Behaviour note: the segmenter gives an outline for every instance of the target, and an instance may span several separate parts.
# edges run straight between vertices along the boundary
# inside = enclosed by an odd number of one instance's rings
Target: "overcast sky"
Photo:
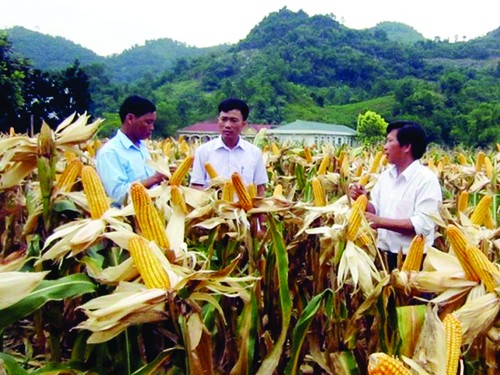
[[[392,0],[293,0],[289,1],[273,0],[128,0],[88,0],[82,1],[60,0],[0,0],[0,29],[20,26],[49,35],[61,36],[104,56],[120,52],[135,45],[143,45],[146,40],[169,38],[191,46],[206,47],[226,43],[235,43],[246,37],[251,30],[268,15],[285,7],[294,11],[302,10],[311,16],[317,14],[333,14],[339,22],[350,28],[357,29],[370,28],[383,21],[402,22],[412,27],[429,39],[437,37],[454,41],[456,37],[460,40],[482,36],[500,26],[500,0],[422,0],[416,1]]]

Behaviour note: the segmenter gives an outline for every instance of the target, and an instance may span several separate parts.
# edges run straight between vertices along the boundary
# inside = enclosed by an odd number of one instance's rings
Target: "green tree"
[[[367,111],[363,114],[359,114],[357,120],[357,136],[360,141],[366,144],[371,144],[383,142],[386,133],[386,129],[388,124],[380,115],[375,112],[371,111]]]

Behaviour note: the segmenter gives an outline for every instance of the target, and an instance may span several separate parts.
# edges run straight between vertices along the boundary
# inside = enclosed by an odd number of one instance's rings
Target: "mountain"
[[[44,71],[64,69],[74,63],[75,59],[79,60],[81,66],[86,66],[94,64],[104,64],[112,74],[111,80],[117,82],[130,82],[148,76],[155,76],[172,67],[177,60],[183,58],[189,58],[226,50],[230,47],[223,45],[205,48],[190,47],[183,43],[166,38],[148,41],[143,46],[135,45],[121,53],[106,57],[100,56],[90,50],[61,37],[54,37],[18,26],[5,30],[12,45],[13,52],[21,57],[28,58],[33,67]]]
[[[3,30],[8,36],[13,48],[13,52],[30,60],[32,66],[45,71],[52,70],[60,70],[66,68],[78,59],[82,65],[88,65],[96,63],[102,63],[105,59],[92,51],[62,37],[55,37],[30,30],[20,26],[16,26],[9,29]]]
[[[426,38],[420,33],[413,28],[405,24],[397,22],[387,22],[380,22],[374,27],[368,30],[375,32],[381,31],[386,33],[387,37],[389,40],[408,44],[412,44],[419,41],[424,41]]]

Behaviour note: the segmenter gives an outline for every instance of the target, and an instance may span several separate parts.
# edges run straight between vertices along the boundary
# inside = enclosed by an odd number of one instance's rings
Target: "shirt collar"
[[[220,135],[217,139],[216,137],[216,149],[223,148],[228,150],[232,150],[230,148],[225,145],[223,141],[221,136]],[[233,148],[233,150],[237,148],[245,149],[245,146],[243,142],[242,141],[241,137],[239,137],[237,145]]]
[[[409,180],[416,172],[420,164],[420,160],[417,159],[412,162],[398,177],[397,173],[397,169],[395,165],[393,165],[389,171],[390,175],[395,179],[400,178],[404,178],[405,180]]]
[[[120,141],[124,147],[124,148],[128,148],[127,149],[132,147],[136,148],[140,148],[142,146],[143,142],[141,139],[139,147],[135,145],[121,129],[118,129],[117,134],[117,136]]]

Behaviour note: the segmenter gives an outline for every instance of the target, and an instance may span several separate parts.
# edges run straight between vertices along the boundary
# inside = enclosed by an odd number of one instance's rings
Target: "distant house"
[[[267,132],[268,136],[272,137],[281,143],[310,145],[331,144],[335,146],[339,146],[343,144],[352,145],[356,144],[356,130],[343,125],[328,124],[308,121],[297,120],[291,123],[275,127]]]
[[[188,141],[198,141],[205,142],[219,136],[219,126],[217,122],[201,122],[178,130],[177,133],[178,137],[184,137]],[[242,135],[245,139],[250,140],[254,138],[258,132],[262,129],[270,129],[272,125],[252,124],[248,124],[243,131]]]

